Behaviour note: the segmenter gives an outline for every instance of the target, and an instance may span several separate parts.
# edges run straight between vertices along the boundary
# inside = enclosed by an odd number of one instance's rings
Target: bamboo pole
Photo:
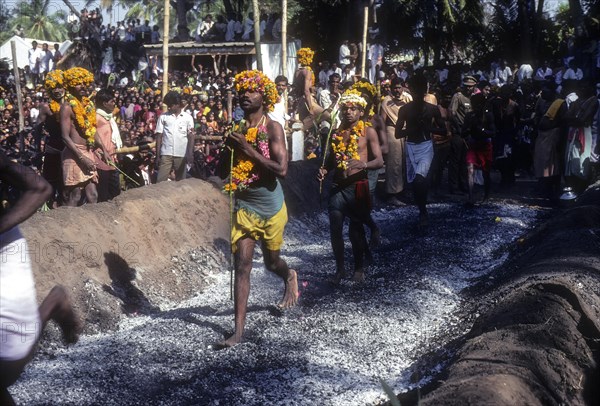
[[[253,0],[254,29],[254,38],[256,53],[257,64],[257,68],[260,72],[263,70],[262,58],[260,38],[260,10],[258,4],[258,0]]]
[[[281,18],[282,30],[281,34],[282,54],[281,52],[282,58],[282,75],[287,76],[287,0],[282,0],[282,11]]]
[[[367,49],[367,44],[368,22],[368,6],[364,6],[364,18],[363,31],[362,44],[361,67],[361,73],[362,77],[367,77],[365,69],[366,65],[366,55],[368,51]]]
[[[170,4],[169,0],[164,0],[164,14],[163,37],[163,74],[162,95],[163,99],[166,94],[168,90],[169,86],[168,74],[169,66],[169,35],[170,13]]]
[[[282,60],[282,75],[287,77],[287,60],[288,56],[287,51],[287,0],[282,0],[282,9],[281,20],[282,27],[281,36],[282,50],[281,54]],[[284,106],[286,115],[288,112],[288,91],[286,87],[282,96],[284,100]]]
[[[20,76],[17,62],[16,45],[15,41],[13,39],[11,42],[11,49],[13,64],[15,82],[17,97],[17,101],[19,116],[19,132],[22,132],[24,129],[24,125],[23,106],[21,86],[20,80]],[[21,142],[23,136],[21,133]],[[22,144],[20,147],[23,148]]]

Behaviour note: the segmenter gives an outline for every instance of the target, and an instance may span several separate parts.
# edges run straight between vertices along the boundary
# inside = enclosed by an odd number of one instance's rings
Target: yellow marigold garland
[[[302,48],[301,48],[297,51],[297,55],[298,63],[299,63],[303,66],[307,66],[311,64],[313,60],[314,55],[314,51],[310,48],[306,47]]]
[[[232,167],[230,182],[224,185],[223,191],[228,192],[233,192],[239,190],[243,190],[249,187],[249,185],[259,179],[259,175],[254,169],[255,165],[246,155],[239,153],[234,158],[236,164]],[[270,158],[269,146],[267,129],[263,122],[264,116],[257,127],[253,127],[245,130],[245,139],[249,143],[265,157]],[[243,120],[233,128],[233,132],[243,132],[246,122]]]
[[[83,97],[81,101],[69,93],[65,96],[75,115],[76,126],[81,133],[83,133],[88,145],[92,146],[94,145],[96,130],[96,111],[94,103],[87,97]]]
[[[257,91],[263,95],[263,105],[266,107],[267,111],[272,111],[274,105],[278,102],[279,97],[275,83],[262,72],[257,70],[247,70],[240,73],[235,76],[235,88],[238,93],[245,90],[250,91]]]
[[[63,72],[63,80],[65,87],[70,88],[80,85],[88,86],[94,83],[94,77],[92,73],[87,70],[83,68],[77,67],[73,67]]]
[[[57,69],[47,73],[45,79],[44,86],[47,91],[50,91],[58,87],[63,89],[64,85],[64,75],[62,70]]]
[[[334,154],[337,166],[337,168],[344,170],[348,169],[348,161],[351,159],[360,160],[360,156],[358,152],[358,139],[364,135],[365,123],[360,119],[357,124],[351,129],[341,131],[333,135],[332,140],[332,150]],[[344,136],[349,132],[348,142],[344,142]]]
[[[368,82],[364,81],[360,81],[355,83],[351,86],[351,89],[357,90],[362,93],[367,93],[371,99],[375,98],[377,94],[377,87],[372,84]]]
[[[52,91],[57,88],[64,88],[64,74],[62,70],[57,69],[47,73],[45,79],[44,86],[47,92],[50,99],[49,105],[50,109],[53,113],[58,113],[60,110],[60,105],[59,100],[56,100],[53,98]]]

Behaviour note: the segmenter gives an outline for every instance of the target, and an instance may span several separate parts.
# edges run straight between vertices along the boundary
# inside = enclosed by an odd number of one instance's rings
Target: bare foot
[[[49,293],[48,297],[55,305],[51,314],[50,318],[58,323],[62,331],[64,341],[68,344],[73,344],[77,342],[83,327],[82,323],[80,319],[73,308],[72,304],[64,287],[59,285],[54,287]]]
[[[345,277],[345,273],[343,272],[336,272],[334,276],[328,278],[327,280],[334,285],[339,285],[341,282]]]
[[[220,342],[213,345],[212,348],[216,350],[220,350],[233,347],[234,346],[242,342],[242,337],[236,333],[234,333],[234,334],[225,340]]]
[[[353,276],[352,281],[358,283],[364,283],[365,279],[364,272],[360,271],[355,271]]]
[[[289,269],[289,274],[287,278],[284,282],[284,295],[281,301],[277,306],[281,309],[286,309],[292,307],[296,305],[298,300],[298,290],[297,273],[294,269]]]

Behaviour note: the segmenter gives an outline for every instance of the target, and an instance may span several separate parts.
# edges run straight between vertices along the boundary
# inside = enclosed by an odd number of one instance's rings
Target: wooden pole
[[[364,18],[363,31],[362,44],[361,67],[361,73],[362,77],[367,77],[365,69],[366,65],[366,55],[368,51],[367,49],[367,44],[368,22],[368,6],[364,6]]]
[[[256,52],[257,64],[257,69],[262,71],[263,69],[260,39],[260,12],[258,4],[258,0],[253,0],[254,29],[254,39]]]
[[[233,95],[231,90],[228,90],[227,93],[227,110],[228,118],[227,122],[230,123],[233,121],[232,113],[233,111]]]
[[[162,94],[163,99],[168,91],[169,85],[169,77],[168,73],[169,67],[169,35],[170,13],[170,4],[169,0],[164,0],[164,15],[163,38],[163,75]]]
[[[281,52],[282,58],[282,75],[287,76],[287,0],[282,0],[282,13],[281,18],[282,30],[281,34],[282,54]]]
[[[13,64],[15,82],[17,98],[17,102],[19,115],[19,132],[22,132],[24,130],[24,126],[23,105],[20,78],[19,70],[17,62],[16,45],[14,39],[11,43],[11,49]],[[21,133],[21,140],[23,136]]]
[[[282,75],[287,76],[287,61],[288,57],[287,52],[287,0],[282,0],[282,9],[281,20],[282,28],[281,35],[282,51],[281,55],[282,59]],[[284,99],[284,103],[285,113],[288,114],[288,93],[287,87],[282,96]]]

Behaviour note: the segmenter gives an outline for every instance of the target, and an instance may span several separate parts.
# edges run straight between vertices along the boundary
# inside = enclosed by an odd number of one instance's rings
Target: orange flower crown
[[[269,112],[273,110],[273,106],[277,103],[279,97],[275,83],[262,72],[257,70],[248,70],[240,73],[235,76],[235,88],[238,93],[242,91],[256,91],[262,94],[263,98],[263,104]]]
[[[56,88],[64,88],[64,74],[62,70],[57,69],[47,73],[45,79],[44,86],[47,91],[52,90]]]
[[[307,66],[311,64],[313,60],[314,54],[315,53],[311,48],[305,47],[304,48],[300,48],[297,52],[297,58],[299,63],[304,66]]]
[[[63,73],[64,80],[64,85],[68,88],[72,88],[78,85],[90,86],[94,81],[94,77],[92,73],[87,70],[83,68],[78,67],[74,67],[67,70]]]

